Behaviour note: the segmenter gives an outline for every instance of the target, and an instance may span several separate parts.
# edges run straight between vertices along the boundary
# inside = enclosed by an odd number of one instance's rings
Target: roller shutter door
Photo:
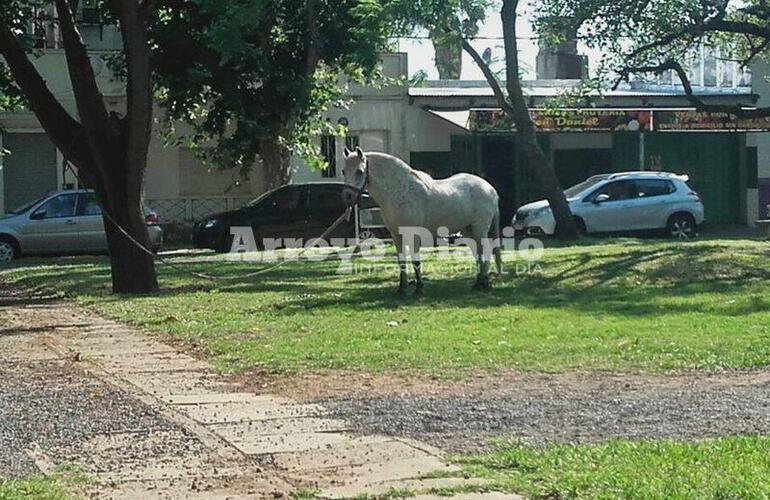
[[[45,133],[8,133],[3,135],[3,147],[11,153],[3,158],[4,207],[6,211],[12,210],[28,202],[41,197],[58,188],[57,173],[56,149]]]
[[[715,223],[737,223],[741,220],[740,199],[740,181],[741,155],[739,154],[740,140],[739,134],[733,133],[655,133],[647,135],[646,152],[647,164],[659,163],[663,171],[688,174],[691,180],[690,184],[701,196],[705,209],[707,221]]]

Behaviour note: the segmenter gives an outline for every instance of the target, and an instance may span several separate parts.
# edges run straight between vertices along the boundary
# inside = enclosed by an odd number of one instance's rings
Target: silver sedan
[[[99,252],[108,250],[101,209],[92,190],[70,190],[55,192],[0,217],[0,263],[8,262],[21,255],[65,254]],[[152,250],[157,251],[163,245],[163,230],[158,224],[157,214],[146,208],[145,212]]]

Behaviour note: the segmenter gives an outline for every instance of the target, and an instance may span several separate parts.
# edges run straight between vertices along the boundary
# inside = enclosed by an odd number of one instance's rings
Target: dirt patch
[[[535,445],[559,442],[589,442],[620,438],[654,438],[693,439],[738,434],[770,434],[770,371],[713,374],[637,375],[602,373],[546,375],[508,372],[493,376],[480,376],[460,381],[412,379],[406,384],[389,376],[363,376],[340,373],[299,377],[281,383],[292,393],[326,406],[334,416],[350,422],[361,432],[418,438],[433,445],[453,451],[476,451],[488,449],[491,438],[513,438]]]
[[[434,396],[445,397],[483,394],[488,397],[509,395],[512,391],[521,394],[573,393],[590,392],[600,393],[605,391],[631,393],[644,390],[681,388],[699,386],[721,387],[750,386],[770,383],[770,370],[722,372],[685,372],[665,374],[633,374],[606,372],[587,372],[550,374],[502,370],[494,372],[466,372],[450,379],[445,378],[383,373],[376,374],[334,370],[289,376],[282,376],[254,371],[230,376],[226,379],[235,387],[247,388],[256,392],[265,391],[280,393],[301,401],[315,401],[325,399],[357,399],[369,397],[415,397]]]

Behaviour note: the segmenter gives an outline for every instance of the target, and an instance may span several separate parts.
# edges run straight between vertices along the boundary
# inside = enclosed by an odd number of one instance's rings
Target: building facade
[[[562,120],[568,126],[547,124],[560,121],[536,111],[577,83],[573,80],[538,80],[525,83],[531,107],[543,126],[540,142],[553,162],[564,188],[594,173],[642,169],[662,169],[689,174],[695,187],[704,197],[709,221],[720,223],[748,223],[769,215],[766,211],[770,200],[770,133],[753,132],[728,124],[721,129],[653,130],[638,116],[690,107],[681,90],[671,85],[644,85],[583,97],[578,107],[583,111],[570,111]],[[516,144],[516,133],[509,125],[482,127],[479,120],[494,116],[497,103],[486,82],[444,81],[411,88],[406,82],[409,73],[406,53],[382,55],[384,75],[402,83],[375,89],[353,85],[349,88],[350,107],[330,110],[326,117],[330,122],[348,124],[348,137],[319,137],[321,149],[331,167],[324,171],[311,171],[300,158],[294,160],[293,182],[342,180],[342,152],[345,146],[393,154],[440,178],[459,172],[473,172],[488,178],[501,193],[503,215],[508,218],[516,207],[540,196],[527,163]],[[190,223],[211,213],[238,207],[265,192],[260,165],[255,164],[248,178],[241,178],[236,170],[223,170],[202,164],[188,149],[166,146],[156,133],[152,135],[145,186],[145,198],[165,222]],[[8,211],[51,190],[77,186],[77,178],[69,171],[65,156],[52,145],[31,112],[0,114],[3,147],[11,153],[2,157],[0,173],[0,211]],[[108,26],[83,32],[92,48],[92,62],[109,109],[119,111],[125,107],[124,83],[114,80],[99,52],[116,45],[119,35]],[[56,36],[47,33],[40,39],[46,51],[36,64],[54,92],[74,117],[75,111],[63,51],[55,45]],[[745,86],[740,78],[733,78],[729,86],[700,89],[701,97],[708,102],[753,106],[759,104],[770,105],[770,85],[764,78],[754,77],[755,88]],[[626,117],[607,125],[606,116]],[[766,65],[754,74],[768,74]]]

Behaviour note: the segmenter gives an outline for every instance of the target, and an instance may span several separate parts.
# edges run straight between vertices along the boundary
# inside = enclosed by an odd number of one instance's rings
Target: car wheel
[[[7,238],[2,238],[0,241],[0,263],[6,263],[10,262],[15,259],[18,255],[18,251],[16,246],[14,242]]]
[[[682,213],[683,214],[676,214],[670,217],[667,226],[668,235],[673,239],[684,240],[688,240],[694,238],[696,235],[696,228],[694,220],[691,215]]]

